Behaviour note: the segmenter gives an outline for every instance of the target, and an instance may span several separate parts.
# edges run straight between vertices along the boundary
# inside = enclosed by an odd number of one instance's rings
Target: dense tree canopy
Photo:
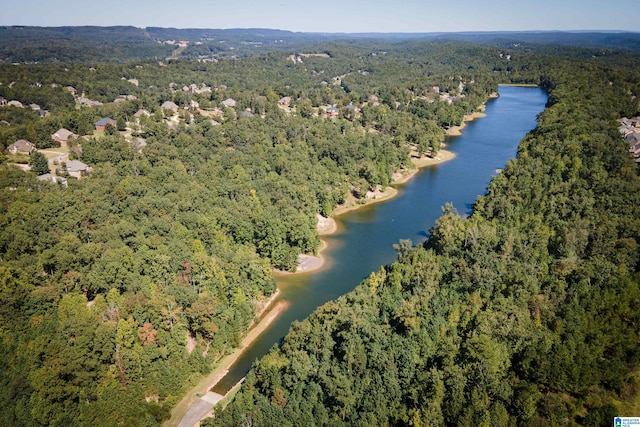
[[[631,57],[611,61],[549,58],[532,54],[505,56],[503,50],[455,42],[331,42],[313,48],[319,54],[292,60],[280,52],[215,62],[139,60],[119,63],[0,64],[0,96],[42,109],[0,106],[0,144],[3,149],[19,139],[64,152],[51,136],[62,127],[81,137],[68,143],[70,157],[92,167],[83,179],[68,178],[68,187],[41,181],[11,164],[29,161],[17,155],[2,155],[0,169],[0,414],[1,425],[156,425],[163,421],[186,387],[239,342],[256,316],[256,308],[275,291],[273,268],[294,270],[299,253],[314,253],[320,244],[315,227],[318,214],[329,215],[339,202],[388,185],[395,171],[412,167],[410,157],[440,150],[445,129],[481,107],[500,82],[541,84],[550,91],[550,108],[541,116],[539,129],[523,142],[518,158],[494,182],[468,221],[447,210],[424,248],[400,243],[398,262],[379,271],[353,293],[320,309],[310,320],[296,324],[282,346],[260,362],[232,407],[214,422],[235,426],[250,418],[256,424],[404,424],[447,419],[503,425],[542,419],[561,425],[566,418],[589,425],[609,413],[612,396],[631,392],[630,372],[636,367],[638,236],[637,171],[621,143],[612,119],[637,113],[638,78]],[[108,132],[93,128],[105,116],[117,122]],[[67,175],[69,160],[52,166]],[[160,107],[171,100],[179,110]],[[335,106],[336,118],[324,113]],[[286,96],[290,105],[277,105]],[[599,401],[596,387],[606,395]]]

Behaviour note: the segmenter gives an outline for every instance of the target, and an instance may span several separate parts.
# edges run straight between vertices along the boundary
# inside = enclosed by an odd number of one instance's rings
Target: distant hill
[[[590,49],[607,49],[640,52],[640,33],[617,32],[487,32],[433,33],[304,33],[279,30],[254,28],[244,29],[186,29],[151,27],[139,28],[128,26],[98,27],[94,26],[56,27],[0,26],[0,62],[88,62],[92,61],[123,62],[135,59],[154,58],[215,59],[227,56],[247,56],[262,52],[283,50],[292,52],[318,42],[350,39],[393,40],[452,40],[525,50],[549,50],[548,46],[566,46]],[[186,42],[178,50],[180,40]]]
[[[624,50],[640,52],[640,33],[603,31],[565,32],[556,31],[548,32],[534,32],[489,32],[447,33],[441,34],[437,37],[453,40],[477,43],[496,46],[509,47],[527,45],[549,45]]]

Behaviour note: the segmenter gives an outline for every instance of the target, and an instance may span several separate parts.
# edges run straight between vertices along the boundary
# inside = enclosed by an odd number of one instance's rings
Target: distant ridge
[[[176,28],[120,26],[73,26],[51,27],[21,26],[0,26],[0,62],[72,62],[94,61],[117,62],[149,58],[162,59],[170,57],[175,49],[171,42],[182,41],[191,43],[190,47],[180,52],[180,59],[213,59],[228,56],[246,56],[271,51],[296,51],[320,42],[347,40],[387,40],[391,41],[414,40],[437,41],[448,40],[508,48],[533,49],[537,46],[563,46],[640,52],[640,33],[609,30],[595,31],[513,31],[477,32],[379,33],[375,32],[355,33],[294,32],[286,30],[258,28],[206,29],[199,28],[183,29]]]

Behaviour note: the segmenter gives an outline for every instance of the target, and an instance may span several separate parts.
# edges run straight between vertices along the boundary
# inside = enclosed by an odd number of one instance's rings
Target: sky
[[[0,0],[0,25],[63,26],[96,25],[100,26],[129,25],[142,28],[148,26],[186,28],[264,28],[306,32],[348,33],[365,32],[435,32],[490,31],[567,30],[609,30],[640,31],[640,12],[638,0],[351,0],[132,0]]]

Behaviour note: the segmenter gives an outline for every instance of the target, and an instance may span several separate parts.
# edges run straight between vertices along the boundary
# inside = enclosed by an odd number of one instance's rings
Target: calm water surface
[[[447,138],[447,149],[456,153],[456,158],[443,164],[423,169],[407,183],[399,187],[400,194],[387,202],[371,205],[337,217],[339,233],[325,238],[330,248],[323,253],[329,266],[319,272],[279,278],[280,298],[289,301],[290,305],[273,323],[242,355],[224,378],[212,390],[224,394],[246,374],[255,360],[261,357],[285,335],[293,321],[305,319],[319,306],[350,291],[372,272],[396,259],[392,245],[403,239],[410,239],[415,244],[424,241],[440,215],[442,206],[450,201],[460,214],[470,214],[471,205],[480,194],[484,194],[491,179],[516,153],[519,142],[536,124],[537,115],[543,110],[547,100],[546,93],[541,88],[500,86],[499,91],[500,97],[488,102],[485,117],[470,123],[464,128],[462,136]]]

